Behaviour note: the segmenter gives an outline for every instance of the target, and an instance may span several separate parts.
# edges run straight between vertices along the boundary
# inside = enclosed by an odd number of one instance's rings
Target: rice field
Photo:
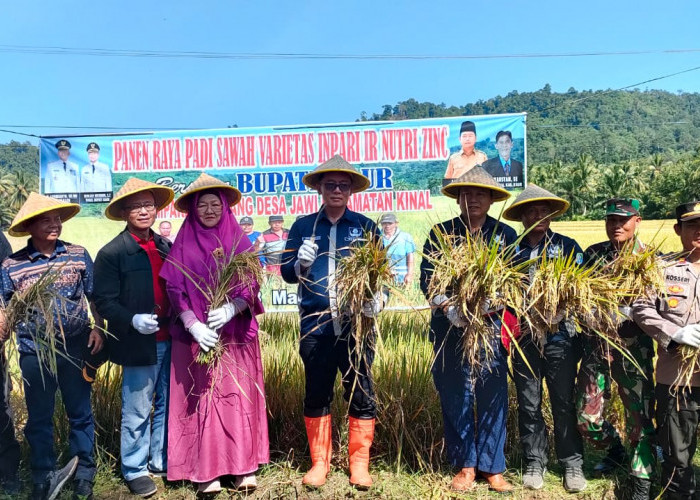
[[[333,465],[328,484],[319,492],[308,492],[301,488],[301,476],[309,464],[302,410],[304,388],[303,367],[298,354],[298,317],[294,314],[268,314],[262,317],[260,338],[264,361],[272,462],[260,472],[258,491],[250,498],[491,498],[484,484],[467,495],[449,493],[450,470],[445,461],[441,410],[430,372],[432,347],[427,338],[428,311],[409,310],[404,312],[386,312],[380,315],[380,332],[374,370],[379,406],[379,414],[370,470],[376,482],[372,490],[364,494],[349,488],[347,478],[347,442],[346,405],[342,400],[338,382],[333,408]],[[107,365],[100,370],[93,392],[93,405],[97,426],[97,454],[99,469],[96,485],[96,498],[130,498],[119,472],[120,372],[119,368]],[[101,246],[123,229],[125,224],[97,218],[75,218],[65,224],[62,238],[85,246],[94,257]],[[401,228],[411,233],[420,249],[431,224],[457,215],[457,206],[450,200],[434,198],[435,211],[431,213],[399,213]],[[519,486],[521,466],[517,430],[517,415],[514,390],[511,383],[511,392],[506,451],[508,462],[507,478]],[[603,221],[585,222],[554,222],[553,229],[575,239],[584,247],[605,239]],[[667,251],[678,249],[678,240],[672,229],[673,221],[643,221],[640,237],[645,241],[663,242],[662,248]],[[561,472],[552,455],[545,488],[537,493],[517,487],[513,497],[531,499],[561,498],[567,496],[561,485]],[[589,489],[575,498],[616,498],[622,477],[589,481]],[[10,367],[14,383],[12,402],[18,438],[23,441],[21,432],[26,416],[17,364]],[[159,480],[159,498],[176,499],[195,498],[194,490],[189,485],[164,483]],[[67,452],[67,418],[58,404],[55,418],[57,447],[64,462]],[[624,433],[621,403],[613,390],[614,396],[608,410],[609,419]],[[420,293],[415,286],[406,292],[407,298],[392,293],[390,305],[421,302]],[[590,473],[600,454],[586,447],[585,472]],[[28,450],[23,442],[23,477],[28,480]],[[15,250],[26,244],[24,238],[9,238]],[[263,218],[256,218],[256,230],[268,226]],[[222,493],[216,498],[237,498],[235,493]],[[551,417],[547,404],[544,412],[551,429]],[[180,221],[173,221],[173,230],[179,229]],[[68,491],[60,498],[71,498]]]

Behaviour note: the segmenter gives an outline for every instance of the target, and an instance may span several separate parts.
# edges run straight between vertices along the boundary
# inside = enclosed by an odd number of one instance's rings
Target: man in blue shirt
[[[382,240],[385,247],[388,247],[387,252],[389,258],[392,264],[392,269],[395,279],[395,284],[399,286],[412,284],[413,279],[414,259],[414,253],[416,249],[415,244],[411,235],[398,229],[399,223],[395,214],[391,213],[387,213],[381,216],[379,223],[382,227]]]
[[[508,492],[513,488],[502,476],[506,468],[504,452],[508,403],[507,364],[507,352],[502,343],[501,312],[487,311],[493,330],[492,344],[493,360],[480,367],[472,367],[463,356],[462,341],[467,323],[454,305],[446,306],[449,298],[443,295],[431,297],[428,292],[434,269],[433,261],[440,258],[438,240],[440,233],[465,238],[483,238],[486,242],[497,241],[502,250],[516,241],[516,232],[487,214],[492,203],[506,199],[511,195],[481,167],[476,166],[443,188],[441,193],[457,200],[461,212],[459,216],[433,226],[423,248],[423,254],[432,256],[433,260],[424,258],[421,264],[420,287],[433,309],[429,333],[435,356],[432,366],[433,379],[440,398],[443,416],[446,453],[451,465],[458,470],[451,483],[452,490],[465,491],[473,487],[477,470],[488,482],[491,489],[500,492]]]
[[[331,453],[331,419],[330,410],[336,373],[341,372],[345,400],[349,402],[349,451],[350,483],[358,488],[369,488],[373,482],[368,471],[370,447],[373,441],[376,410],[376,404],[371,372],[374,353],[370,347],[365,351],[364,359],[360,359],[356,351],[352,324],[345,311],[340,310],[334,281],[338,259],[349,254],[349,247],[369,232],[379,236],[376,226],[370,219],[347,208],[351,193],[363,191],[369,187],[370,181],[340,156],[336,155],[303,177],[304,184],[320,193],[323,204],[320,211],[297,220],[291,227],[281,269],[283,279],[289,283],[298,283],[299,308],[301,319],[300,354],[305,367],[306,387],[304,414],[313,468],[303,477],[303,484],[314,487],[323,486],[329,469]],[[364,304],[362,312],[365,316],[376,316],[383,306],[381,299]]]
[[[263,268],[266,264],[266,260],[264,256],[260,250],[259,239],[261,235],[261,232],[253,230],[254,224],[253,217],[245,216],[240,219],[239,224],[244,233],[248,238],[250,242],[255,248],[259,255],[259,260]]]
[[[530,335],[523,336],[519,341],[520,350],[514,351],[512,362],[518,401],[519,433],[525,464],[522,483],[526,489],[542,489],[548,456],[546,427],[542,412],[542,381],[546,379],[554,423],[554,438],[556,455],[564,470],[564,488],[571,493],[584,490],[587,484],[582,472],[583,454],[582,436],[578,433],[575,400],[575,385],[578,363],[581,357],[581,345],[573,324],[564,317],[552,318],[551,332],[547,334],[544,346],[539,346]],[[583,251],[573,239],[553,232],[549,229],[552,218],[564,214],[570,203],[533,184],[529,184],[504,213],[504,219],[521,222],[526,232],[520,241],[516,261],[523,262],[533,259],[567,257],[573,254],[577,263],[583,263]]]
[[[16,333],[28,415],[25,433],[31,449],[31,461],[33,488],[32,499],[53,499],[76,470],[74,497],[91,498],[96,466],[93,453],[94,441],[94,423],[90,400],[91,386],[82,376],[81,365],[85,346],[91,347],[91,353],[95,354],[101,350],[104,340],[100,331],[103,326],[102,321],[92,308],[96,326],[91,329],[88,314],[88,302],[93,296],[93,263],[85,248],[59,240],[63,223],[79,212],[79,205],[63,202],[32,192],[10,226],[9,233],[14,236],[31,236],[24,248],[5,259],[0,270],[3,303],[7,306],[15,293],[24,293],[48,272],[58,273],[57,279],[50,284],[60,302],[54,310],[52,318],[46,318],[40,311],[30,312],[15,325],[8,325],[3,312],[0,334],[7,335],[12,328]],[[77,455],[63,470],[54,472],[56,459],[54,451],[53,424],[55,393],[59,388],[70,425],[69,445],[71,453]],[[53,356],[48,347],[35,343],[39,339],[46,341],[46,320],[54,322],[55,332],[61,332],[63,338],[56,338],[55,374],[43,359]]]

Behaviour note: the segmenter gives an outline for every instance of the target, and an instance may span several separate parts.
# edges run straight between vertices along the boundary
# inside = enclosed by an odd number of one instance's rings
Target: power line
[[[479,54],[358,54],[324,53],[266,52],[257,53],[239,52],[176,51],[93,48],[45,46],[0,45],[0,52],[13,53],[55,55],[79,55],[105,57],[171,58],[206,59],[232,59],[237,60],[260,59],[286,59],[331,60],[337,59],[354,60],[459,60],[557,58],[578,57],[623,56],[635,55],[700,53],[700,48],[641,50],[544,53]]]

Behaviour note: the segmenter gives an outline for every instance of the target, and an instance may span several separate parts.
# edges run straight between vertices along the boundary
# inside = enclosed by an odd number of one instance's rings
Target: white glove
[[[681,328],[671,335],[672,340],[679,344],[683,344],[691,346],[696,348],[700,347],[700,325],[696,324],[689,324]]]
[[[156,333],[159,329],[159,327],[157,319],[157,315],[153,314],[136,314],[132,317],[131,324],[140,334],[147,335]]]
[[[204,324],[198,321],[197,321],[188,329],[192,336],[204,352],[208,352],[211,348],[215,346],[218,339],[218,335]]]
[[[456,306],[449,306],[446,311],[445,315],[452,324],[456,327],[461,328],[467,325],[466,319],[460,314],[460,312]]]
[[[432,300],[432,304],[439,307],[449,300],[449,298],[445,295],[436,295]]]
[[[312,242],[313,241],[309,239],[304,241],[300,248],[298,250],[298,259],[301,267],[307,268],[311,266],[315,260],[317,256],[318,245]]]
[[[383,310],[384,306],[383,294],[380,293],[371,300],[368,300],[362,303],[362,314],[366,317],[371,318],[375,317]]]
[[[240,311],[236,305],[231,303],[226,303],[221,307],[209,311],[207,318],[207,324],[210,329],[216,330],[222,327],[230,321],[234,316],[240,312]]]

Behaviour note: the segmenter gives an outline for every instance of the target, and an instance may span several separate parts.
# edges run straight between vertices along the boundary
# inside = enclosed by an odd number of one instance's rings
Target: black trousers
[[[536,463],[543,467],[547,465],[548,451],[547,431],[542,413],[542,397],[543,381],[546,379],[554,422],[554,438],[556,455],[560,463],[565,466],[581,466],[583,461],[583,442],[577,427],[577,418],[575,402],[575,383],[578,363],[581,357],[580,339],[569,335],[562,325],[559,331],[549,335],[543,354],[529,336],[522,337],[519,344],[527,359],[529,367],[516,347],[512,347],[514,379],[517,391],[519,432],[524,458],[527,463]]]
[[[330,414],[336,376],[339,371],[344,392],[344,399],[349,402],[349,416],[360,419],[370,419],[376,417],[376,401],[371,373],[371,367],[374,357],[374,351],[371,347],[365,350],[364,357],[356,353],[354,338],[345,335],[340,337],[325,335],[306,335],[301,336],[299,352],[305,367],[305,381],[306,391],[304,403],[304,416],[314,418]]]
[[[14,426],[10,412],[9,401],[9,395],[11,388],[11,383],[8,376],[7,369],[7,363],[4,351],[4,346],[0,346],[1,351],[0,354],[0,482],[15,479],[17,475],[20,459],[20,447],[15,435]]]
[[[656,389],[657,409],[656,413],[657,425],[657,441],[663,452],[663,459],[660,486],[666,488],[663,497],[670,499],[688,499],[695,498],[696,492],[696,481],[693,469],[692,462],[697,446],[697,430],[700,419],[700,387],[693,387],[688,390],[680,391],[676,394],[672,394],[668,385],[657,384]]]

